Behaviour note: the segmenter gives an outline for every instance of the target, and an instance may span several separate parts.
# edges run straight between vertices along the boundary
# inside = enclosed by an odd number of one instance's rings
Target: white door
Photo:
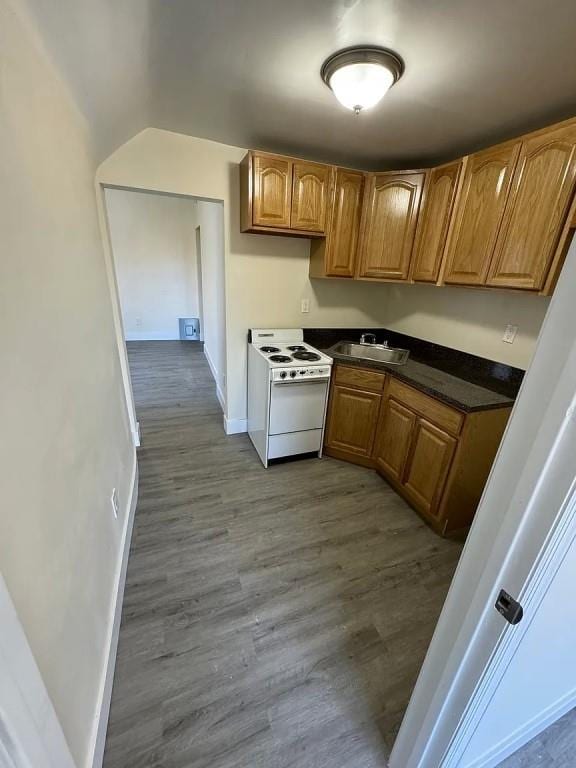
[[[576,453],[576,241],[572,246],[539,338],[533,361],[527,373],[465,547],[403,723],[390,758],[390,768],[466,768],[462,757],[479,721],[489,703],[553,579],[555,572],[574,536]],[[493,607],[501,587],[522,603],[525,616],[519,624],[511,627]],[[566,613],[558,612],[558,622],[574,620]],[[558,631],[559,623],[549,631]]]
[[[4,581],[0,574],[0,768],[74,768],[74,764],[59,723]]]

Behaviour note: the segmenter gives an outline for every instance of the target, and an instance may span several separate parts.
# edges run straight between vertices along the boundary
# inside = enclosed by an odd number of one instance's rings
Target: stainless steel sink
[[[355,359],[363,359],[381,362],[394,365],[401,365],[406,363],[409,357],[409,351],[405,349],[395,348],[377,344],[365,344],[349,342],[339,342],[328,351]]]

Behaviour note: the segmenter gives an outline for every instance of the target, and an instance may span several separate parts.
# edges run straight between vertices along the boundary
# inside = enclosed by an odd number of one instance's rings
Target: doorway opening
[[[199,340],[204,342],[204,324],[203,320],[204,316],[203,301],[202,278],[202,243],[200,225],[197,225],[195,231],[196,255],[197,277],[197,287],[198,311],[200,323],[199,328]]]
[[[225,364],[226,358],[224,240],[223,206],[220,201],[211,201],[188,196],[122,187],[106,186],[101,189],[110,256],[110,265],[118,306],[116,321],[117,340],[125,363],[123,374],[128,410],[136,420],[133,391],[133,378],[128,361],[131,350],[139,349],[141,359],[144,346],[154,355],[168,351],[169,346],[187,346],[201,348],[210,368],[219,404],[225,413]],[[136,430],[139,445],[139,425],[136,421]]]

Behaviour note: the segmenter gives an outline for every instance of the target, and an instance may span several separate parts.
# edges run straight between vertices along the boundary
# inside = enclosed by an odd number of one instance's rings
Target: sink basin
[[[340,342],[335,345],[329,351],[335,354],[346,356],[355,359],[362,359],[380,362],[395,365],[401,365],[406,363],[409,357],[409,350],[389,347],[377,344],[365,344],[349,342]]]

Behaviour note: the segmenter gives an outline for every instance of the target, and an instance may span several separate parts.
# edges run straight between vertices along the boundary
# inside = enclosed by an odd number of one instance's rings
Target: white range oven
[[[332,359],[305,343],[302,329],[251,329],[249,334],[248,353],[248,433],[265,467],[271,459],[311,453],[321,456]]]

